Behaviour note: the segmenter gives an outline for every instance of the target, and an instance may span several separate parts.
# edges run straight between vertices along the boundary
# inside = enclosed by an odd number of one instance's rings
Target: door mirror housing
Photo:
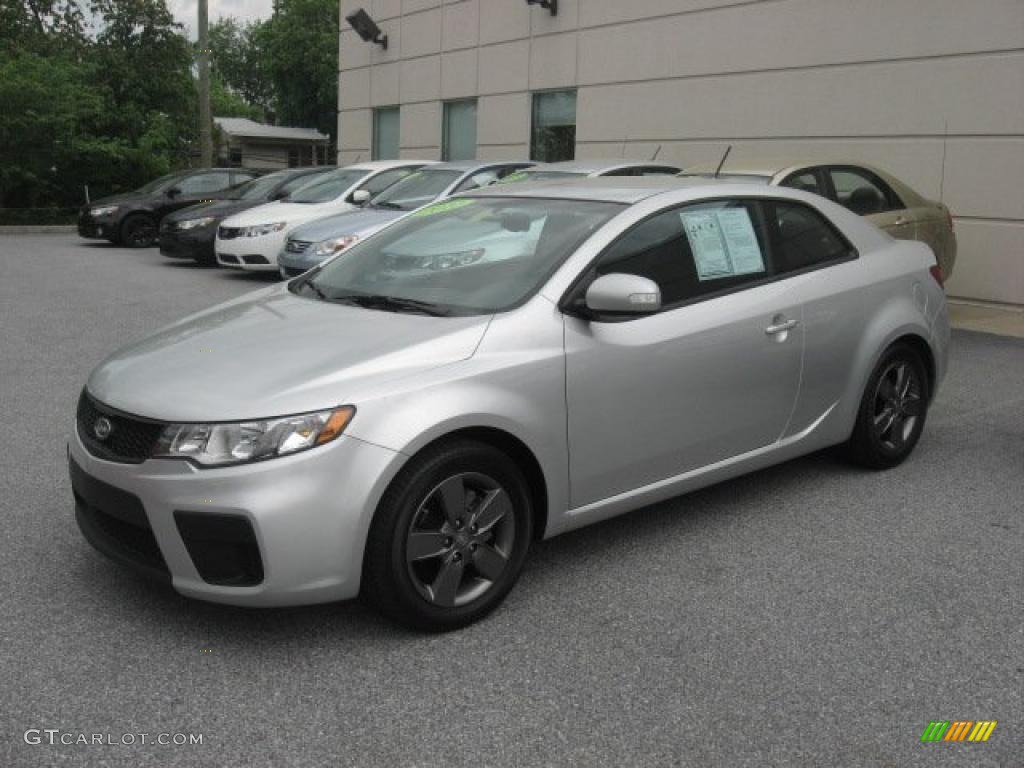
[[[585,304],[587,309],[596,314],[609,313],[637,315],[658,312],[661,308],[661,290],[655,282],[647,278],[635,275],[619,273],[612,273],[597,278],[588,288],[585,295]]]
[[[173,186],[166,190],[166,196],[170,198],[176,197],[180,195],[182,191],[179,187]]]
[[[271,195],[271,200],[275,201],[284,200],[289,196],[289,192],[282,190],[278,190]]]
[[[351,201],[356,205],[362,206],[369,202],[371,195],[369,191],[365,189],[359,189],[351,194]]]

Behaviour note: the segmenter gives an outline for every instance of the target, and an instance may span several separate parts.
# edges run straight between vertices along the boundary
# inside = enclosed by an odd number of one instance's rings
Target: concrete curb
[[[5,226],[0,226],[0,236],[7,235],[44,234],[73,233],[77,231],[76,225],[9,225]]]

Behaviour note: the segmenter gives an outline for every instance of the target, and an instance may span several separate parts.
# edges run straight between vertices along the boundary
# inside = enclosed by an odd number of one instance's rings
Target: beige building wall
[[[928,197],[945,201],[955,214],[961,256],[947,288],[952,296],[1024,305],[1024,0],[560,0],[557,17],[522,0],[340,0],[341,17],[362,6],[389,36],[389,50],[361,41],[342,19],[339,73],[339,163],[371,157],[372,107],[401,105],[401,155],[437,159],[440,155],[442,102],[467,97],[478,98],[478,157],[487,158],[527,157],[529,151],[531,91],[577,87],[577,157],[653,157],[685,165],[716,160],[730,143],[733,161],[760,156],[858,159],[884,167]]]

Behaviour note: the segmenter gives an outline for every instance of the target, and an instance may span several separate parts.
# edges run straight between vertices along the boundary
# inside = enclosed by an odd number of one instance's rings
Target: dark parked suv
[[[336,170],[336,166],[317,166],[281,170],[246,182],[224,192],[222,199],[198,204],[167,215],[160,226],[159,243],[161,254],[173,258],[192,259],[203,265],[216,265],[214,246],[219,223],[226,217],[269,202],[284,199],[295,190],[319,180],[325,175]]]
[[[148,247],[156,242],[160,221],[168,214],[176,210],[208,200],[221,198],[227,188],[258,176],[260,172],[255,170],[222,168],[182,171],[159,178],[135,191],[100,199],[83,206],[78,219],[78,234],[84,238],[103,239],[130,247]]]

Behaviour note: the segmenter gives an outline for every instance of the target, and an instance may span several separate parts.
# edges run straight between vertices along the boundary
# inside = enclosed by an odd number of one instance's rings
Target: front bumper
[[[243,606],[285,606],[347,599],[358,595],[366,535],[376,504],[400,463],[401,454],[344,435],[331,443],[296,455],[229,467],[200,469],[183,460],[150,459],[140,464],[122,464],[97,458],[86,450],[75,428],[69,443],[68,456],[79,524],[90,543],[112,559],[168,581],[184,596]]]
[[[77,230],[80,237],[91,239],[104,239],[111,240],[115,239],[117,232],[117,223],[111,218],[96,219],[89,214],[80,214],[77,223]]]
[[[251,271],[278,271],[277,256],[283,245],[287,232],[283,231],[259,237],[243,237],[228,239],[216,238],[214,247],[219,265]]]
[[[277,260],[278,266],[282,277],[289,278],[297,276],[319,265],[323,259],[316,258],[312,257],[312,245],[300,254],[296,254],[283,250],[279,254]]]
[[[209,229],[204,232],[200,229],[196,234],[174,231],[161,231],[159,238],[159,249],[161,254],[170,258],[192,259],[192,260],[211,263],[215,261],[214,244],[215,232]]]

